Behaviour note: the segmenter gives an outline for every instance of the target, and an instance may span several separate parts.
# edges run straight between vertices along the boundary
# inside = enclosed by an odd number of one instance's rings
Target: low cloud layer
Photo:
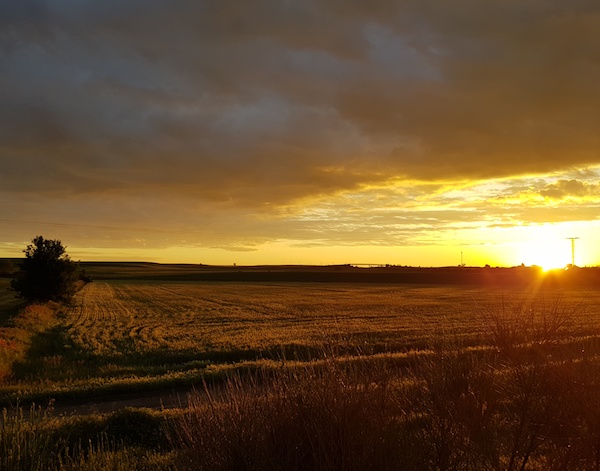
[[[49,220],[74,224],[133,225],[227,232],[235,225],[242,241],[246,231],[260,240],[281,229],[266,223],[290,210],[290,221],[299,220],[304,205],[319,211],[318,202],[374,187],[433,187],[574,171],[582,173],[599,162],[600,136],[600,8],[593,2],[520,2],[463,0],[456,2],[378,0],[366,3],[331,0],[299,2],[271,1],[88,1],[76,2],[24,0],[0,4],[0,203],[6,219]],[[550,200],[597,195],[597,176],[542,182],[537,194]],[[370,203],[364,214],[399,202],[397,193]],[[447,215],[460,221],[473,219],[473,212]],[[408,192],[405,197],[418,204],[418,194]]]

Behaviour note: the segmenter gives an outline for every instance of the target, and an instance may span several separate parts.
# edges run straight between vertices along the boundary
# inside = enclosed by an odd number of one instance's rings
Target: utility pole
[[[571,258],[572,260],[571,267],[575,267],[575,240],[579,239],[579,237],[570,237],[566,239],[569,240],[571,240]]]

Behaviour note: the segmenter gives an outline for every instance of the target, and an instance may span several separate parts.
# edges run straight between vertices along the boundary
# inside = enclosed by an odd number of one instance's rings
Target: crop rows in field
[[[93,283],[78,296],[77,305],[69,317],[68,334],[75,347],[96,355],[148,354],[159,351],[194,353],[199,354],[217,351],[266,351],[289,345],[320,345],[328,342],[360,337],[365,341],[413,341],[423,336],[424,329],[454,321],[464,325],[470,319],[456,315],[456,306],[452,307],[439,289],[413,289],[402,292],[396,289],[309,286],[212,284],[206,285],[171,284],[119,284]]]
[[[426,349],[440,338],[457,340],[463,345],[476,345],[489,340],[490,321],[504,310],[528,316],[530,292],[434,286],[353,284],[188,283],[182,282],[97,281],[88,285],[76,295],[75,301],[52,331],[42,335],[15,378],[18,390],[61,391],[108,389],[123,391],[134,388],[197,384],[208,372],[218,375],[233,368],[267,364],[272,360],[308,360],[334,355],[369,355],[377,353],[397,354],[414,349]],[[600,325],[600,293],[573,292],[561,295],[559,309],[554,311],[559,294],[548,292],[538,294],[535,304],[537,313],[567,313],[569,317],[568,331],[560,330],[572,342],[598,333]]]
[[[74,348],[96,357],[115,358],[132,356],[138,359],[150,356],[160,363],[160,358],[210,358],[210,353],[290,351],[288,347],[321,347],[325,345],[347,343],[357,347],[374,345],[397,349],[420,346],[438,331],[468,338],[479,336],[485,328],[481,319],[487,312],[517,303],[525,297],[527,293],[505,293],[498,291],[440,287],[414,287],[353,285],[227,284],[150,284],[92,283],[78,294],[76,302],[66,321],[67,335]],[[566,310],[583,300],[594,301],[589,293],[575,293],[561,300]],[[556,299],[556,294],[546,293],[542,302],[552,304]]]

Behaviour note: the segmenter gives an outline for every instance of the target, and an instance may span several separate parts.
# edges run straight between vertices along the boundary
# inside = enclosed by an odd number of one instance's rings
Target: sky
[[[575,236],[575,264],[582,266],[600,265],[600,7],[596,1],[520,0],[372,0],[368,2],[351,0],[0,0],[0,257],[18,257],[35,235],[61,240],[74,260],[133,260],[219,264],[356,264],[508,266],[519,265],[563,266],[572,261],[571,240]]]

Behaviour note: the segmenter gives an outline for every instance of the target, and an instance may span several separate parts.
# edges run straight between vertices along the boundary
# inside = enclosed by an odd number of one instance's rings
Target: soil
[[[190,395],[199,393],[193,388],[172,389],[154,390],[147,392],[140,392],[99,397],[91,400],[81,401],[77,401],[65,400],[53,402],[48,408],[53,410],[53,415],[58,416],[65,416],[99,414],[104,414],[113,412],[127,407],[144,408],[159,410],[167,409],[184,408],[188,407]]]

